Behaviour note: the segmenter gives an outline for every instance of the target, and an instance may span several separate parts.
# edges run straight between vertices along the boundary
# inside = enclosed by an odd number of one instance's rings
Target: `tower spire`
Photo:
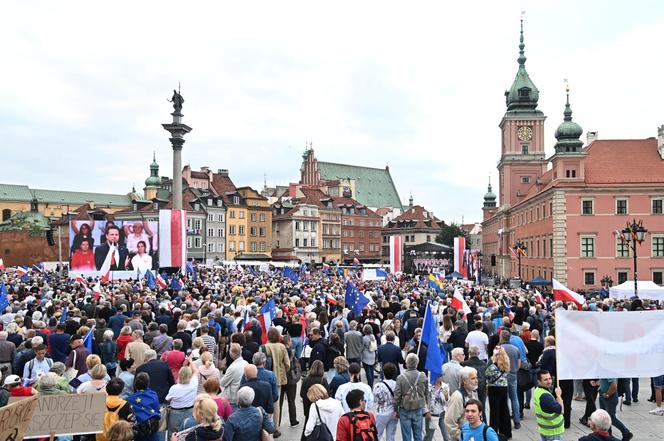
[[[527,59],[525,56],[525,51],[524,53],[525,46],[524,42],[523,23],[524,19],[525,11],[521,11],[520,26],[520,34],[519,55],[518,60],[517,60],[520,66],[520,67],[524,67]]]
[[[564,112],[564,121],[572,121],[572,112],[569,100],[569,96],[570,90],[569,83],[567,79],[563,79],[566,85],[566,104]]]

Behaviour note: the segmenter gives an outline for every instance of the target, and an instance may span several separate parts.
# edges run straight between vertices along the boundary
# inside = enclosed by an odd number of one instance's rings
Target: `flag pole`
[[[427,304],[425,308],[425,314],[423,322],[421,329],[422,330],[416,354],[419,358],[420,349],[422,344],[422,334],[424,331],[426,322],[427,310],[429,308],[430,302],[427,302]]]
[[[557,373],[556,378],[556,387],[560,387],[559,372],[560,365],[559,362],[559,340],[556,339],[556,369]],[[554,327],[557,326],[557,312],[558,308],[557,307],[554,311]]]

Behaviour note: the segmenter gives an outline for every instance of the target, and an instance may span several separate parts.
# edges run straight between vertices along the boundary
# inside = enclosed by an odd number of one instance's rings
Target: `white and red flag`
[[[543,297],[541,293],[536,289],[535,292],[535,296],[534,296],[537,303],[539,303],[543,305],[546,305],[546,301]]]
[[[451,302],[451,306],[458,311],[462,311],[466,314],[469,314],[471,311],[459,289],[456,288],[453,295]]]
[[[403,248],[402,237],[397,235],[389,237],[390,257],[390,270],[392,274],[402,271],[402,262]]]
[[[272,325],[272,321],[276,314],[276,306],[275,302],[272,297],[266,304],[262,306],[259,312],[258,319],[262,329],[262,333],[261,338],[263,344],[267,344],[267,335],[269,330]]]
[[[101,280],[98,280],[96,284],[92,288],[94,299],[97,300],[99,299],[102,293],[101,286]]]
[[[467,268],[466,263],[464,259],[464,252],[466,248],[466,244],[465,237],[454,237],[454,270],[460,274],[462,279],[467,279]]]
[[[157,276],[155,280],[156,285],[160,288],[162,289],[166,289],[168,285],[167,283],[160,274],[157,274]]]
[[[554,300],[557,301],[569,302],[569,301],[573,302],[581,309],[585,301],[583,296],[571,290],[563,285],[555,279],[552,279],[553,287],[553,292]]]
[[[181,268],[183,273],[185,272],[186,258],[186,212],[183,210],[159,210],[159,261],[160,267],[176,267]]]

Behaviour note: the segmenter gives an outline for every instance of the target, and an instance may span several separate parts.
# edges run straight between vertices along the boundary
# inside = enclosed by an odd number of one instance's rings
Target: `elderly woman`
[[[217,414],[217,405],[211,398],[202,396],[196,399],[193,408],[193,418],[197,424],[191,428],[178,432],[173,438],[174,440],[181,441],[216,440],[220,440],[223,434],[222,421]]]
[[[330,398],[326,388],[319,384],[313,384],[307,393],[307,397],[313,406],[313,412],[311,412],[311,417],[307,420],[304,432],[305,437],[310,435],[317,424],[324,423],[330,431],[333,439],[336,439],[336,435],[337,423],[339,419],[344,413],[341,403],[333,398]]]
[[[118,337],[116,343],[117,343],[117,347],[118,361],[121,361],[125,359],[125,353],[127,345],[133,341],[132,336],[132,331],[131,327],[127,326],[123,326],[120,331],[120,335]]]
[[[185,419],[192,416],[193,405],[197,394],[199,381],[198,376],[198,370],[190,357],[180,371],[178,377],[178,383],[171,386],[166,398],[169,403],[170,410],[168,418],[168,432],[172,434],[179,430],[180,426]]]
[[[349,363],[347,359],[342,356],[338,356],[334,361],[334,368],[336,372],[330,383],[329,388],[331,396],[335,395],[337,390],[340,385],[350,382],[350,375],[348,372],[349,367]]]
[[[307,397],[308,390],[315,384],[322,384],[327,390],[328,386],[327,381],[324,377],[325,373],[322,361],[316,359],[312,364],[308,374],[302,381],[302,384],[300,390],[300,395],[303,401],[303,404],[305,419],[308,419],[311,402]],[[342,356],[337,358],[343,358]]]
[[[204,392],[204,384],[207,380],[211,379],[215,379],[219,380],[220,376],[219,370],[214,366],[212,353],[206,351],[201,354],[200,359],[201,363],[198,369],[198,388],[197,393],[199,394]]]
[[[91,379],[87,381],[81,383],[76,390],[77,394],[88,393],[106,393],[106,385],[109,379],[107,373],[106,368],[103,364],[99,363],[92,368],[89,372]]]
[[[497,433],[502,434],[509,439],[512,437],[510,416],[508,408],[508,384],[507,375],[510,370],[510,362],[509,357],[504,349],[497,345],[494,349],[491,362],[486,369],[485,376],[488,388],[488,398],[490,410],[490,425]]]
[[[103,335],[103,341],[99,345],[99,353],[101,358],[101,362],[106,366],[107,372],[110,377],[114,377],[117,369],[117,359],[118,351],[117,343],[113,341],[114,335],[113,331],[111,329],[107,329]]]
[[[373,333],[373,329],[371,325],[367,324],[363,326],[363,336],[362,340],[363,346],[361,358],[362,358],[362,362],[366,375],[367,382],[370,387],[373,387],[374,373],[374,366],[376,362],[376,355],[378,347],[376,339]]]
[[[225,428],[224,439],[228,441],[256,441],[261,439],[261,430],[265,430],[269,433],[275,433],[275,426],[271,418],[260,408],[253,407],[252,403],[255,397],[255,393],[253,389],[247,386],[239,388],[238,395],[238,408],[230,417],[226,423]]]
[[[40,394],[45,395],[49,395],[64,394],[70,392],[60,389],[58,382],[59,378],[57,374],[53,372],[49,372],[42,375],[38,380],[35,386],[35,388]]]

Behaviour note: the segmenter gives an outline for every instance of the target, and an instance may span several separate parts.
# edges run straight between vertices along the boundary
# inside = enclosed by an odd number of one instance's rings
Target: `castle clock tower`
[[[546,170],[547,163],[544,150],[544,122],[546,118],[537,107],[539,92],[527,73],[525,66],[526,57],[524,53],[523,18],[521,24],[518,64],[518,70],[511,88],[505,92],[507,110],[499,126],[501,130],[501,158],[498,165],[499,175],[499,201],[501,207],[514,205],[522,199],[528,190]]]

